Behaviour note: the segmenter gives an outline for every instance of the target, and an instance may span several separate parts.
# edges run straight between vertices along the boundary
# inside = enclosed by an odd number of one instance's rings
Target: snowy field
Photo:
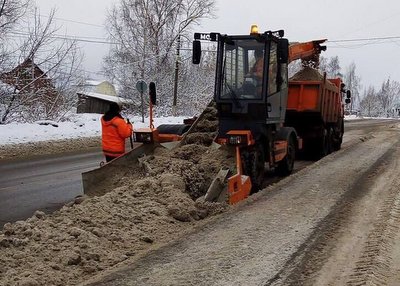
[[[0,145],[5,145],[53,140],[57,140],[73,138],[92,137],[101,135],[101,121],[100,123],[101,114],[77,114],[73,120],[64,122],[40,121],[36,123],[13,123],[4,125],[0,125]],[[155,127],[162,124],[179,124],[183,123],[183,119],[188,117],[163,117],[161,118],[154,118],[154,123]],[[145,122],[141,123],[141,117],[128,117],[132,123],[133,120],[134,129],[145,127],[149,127],[149,119],[145,117]]]

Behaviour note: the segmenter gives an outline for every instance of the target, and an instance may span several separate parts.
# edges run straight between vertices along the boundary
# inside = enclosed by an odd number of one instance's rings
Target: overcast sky
[[[277,1],[255,0],[216,0],[217,5],[215,13],[217,19],[208,19],[203,21],[201,26],[194,29],[200,32],[217,32],[229,34],[248,34],[251,24],[258,24],[260,31],[284,29],[286,37],[291,41],[305,41],[324,38],[329,39],[328,50],[324,54],[327,58],[338,54],[343,74],[348,65],[354,62],[364,87],[371,85],[379,87],[383,80],[389,77],[394,80],[400,81],[400,1],[392,0],[311,0],[295,1],[283,0]],[[104,26],[107,10],[118,0],[36,0],[42,14],[47,15],[52,7],[57,9],[58,24],[64,26],[60,32],[81,37],[93,37],[94,40],[103,39],[107,36],[105,30],[99,26]],[[90,71],[100,71],[102,58],[107,52],[108,44],[82,43],[86,57],[83,69]],[[344,40],[379,38],[398,37],[396,38],[355,42],[337,42]]]

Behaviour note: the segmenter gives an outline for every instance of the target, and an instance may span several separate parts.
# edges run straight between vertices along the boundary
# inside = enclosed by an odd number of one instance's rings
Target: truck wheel
[[[344,122],[342,121],[340,125],[340,134],[339,132],[338,136],[335,136],[333,142],[333,150],[336,151],[340,150],[341,149],[341,145],[343,140],[344,128]]]
[[[328,133],[329,133],[327,129],[325,129],[324,128],[322,137],[320,138],[319,145],[320,145],[319,150],[320,150],[318,155],[318,159],[320,159],[324,157],[329,154],[329,137]]]
[[[277,175],[282,176],[286,176],[292,173],[294,167],[295,155],[295,144],[293,138],[290,137],[288,142],[287,149],[287,153],[284,159],[278,162],[278,165],[275,170]]]
[[[333,151],[333,139],[334,135],[333,130],[332,128],[329,128],[327,135],[327,154],[331,154]]]
[[[340,150],[341,149],[342,139],[341,137],[340,139],[337,139],[339,140],[333,142],[333,150],[336,151]]]

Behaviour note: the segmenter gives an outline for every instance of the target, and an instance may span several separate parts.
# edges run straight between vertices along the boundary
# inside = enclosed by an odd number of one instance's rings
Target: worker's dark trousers
[[[109,162],[114,159],[116,158],[118,157],[116,157],[105,155],[106,161],[107,162]]]

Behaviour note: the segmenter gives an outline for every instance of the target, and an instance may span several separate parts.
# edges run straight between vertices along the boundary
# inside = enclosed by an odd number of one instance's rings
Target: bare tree
[[[14,26],[18,23],[25,14],[29,6],[30,0],[0,0],[0,39]]]
[[[328,61],[327,58],[321,57],[320,62],[319,68],[322,72],[326,72],[327,73],[327,77],[330,78],[342,77],[341,70],[341,69],[338,56],[330,57]]]
[[[359,108],[360,100],[359,92],[361,79],[360,78],[356,73],[356,66],[354,62],[347,67],[344,77],[344,82],[346,85],[346,89],[350,90],[352,95],[352,98],[350,106],[350,111],[352,111]]]
[[[368,89],[363,92],[360,103],[360,111],[363,116],[374,117],[379,116],[380,112],[379,104],[377,99],[377,95],[375,90],[374,87],[370,86],[369,85]]]
[[[135,83],[139,78],[148,82],[154,80],[157,84],[160,104],[171,106],[172,100],[172,93],[173,67],[175,60],[175,51],[178,40],[187,39],[191,27],[202,19],[211,16],[215,0],[120,0],[109,13],[108,20],[110,39],[118,44],[113,46],[109,55],[105,60],[105,70],[122,88],[123,96],[133,99],[139,106],[140,100],[138,94],[134,89]],[[191,64],[186,61],[182,61],[182,65]]]
[[[377,94],[377,99],[380,105],[382,112],[381,116],[382,115],[388,117],[393,116],[395,104],[399,101],[400,97],[400,84],[396,81],[391,81],[390,78],[385,81],[382,84],[381,88]]]
[[[293,76],[303,68],[303,66],[301,60],[297,60],[292,62],[288,64],[288,75],[290,79]]]
[[[0,71],[10,62],[9,60],[11,52],[7,49],[8,39],[7,40],[8,33],[20,23],[31,5],[29,0],[0,0]]]
[[[70,90],[71,83],[79,78],[79,67],[82,57],[76,44],[76,42],[65,39],[61,41],[55,34],[58,30],[54,23],[54,11],[51,12],[47,21],[43,23],[39,13],[35,11],[33,23],[24,34],[27,37],[18,46],[17,59],[14,64],[16,68],[6,73],[2,74],[3,81],[11,84],[16,87],[13,93],[3,98],[0,123],[5,123],[17,119],[20,121],[32,121],[40,119],[58,119],[75,105],[77,100],[74,92]]]

